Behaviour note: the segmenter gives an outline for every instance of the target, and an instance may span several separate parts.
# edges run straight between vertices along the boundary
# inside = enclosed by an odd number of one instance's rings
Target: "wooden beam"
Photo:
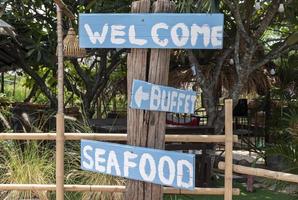
[[[258,168],[247,167],[239,165],[233,165],[233,171],[236,173],[250,175],[260,177],[277,180],[289,182],[298,183],[298,175],[294,174],[287,173],[274,171]],[[224,170],[226,167],[225,162],[219,162],[218,168],[222,170]]]
[[[227,165],[225,169],[224,186],[225,187],[224,200],[232,200],[232,196],[233,178],[233,173],[232,169],[233,159],[233,113],[232,99],[227,99],[226,101],[225,99],[225,161]]]
[[[56,195],[56,200],[64,200],[64,186],[63,188],[64,182],[64,139],[65,141],[64,134],[65,130],[64,115],[64,64],[63,47],[63,43],[62,12],[62,8],[59,6],[57,6],[57,55],[58,59],[57,82],[58,82],[57,86],[57,90],[58,108],[56,118],[56,140],[55,138],[56,144],[56,188],[57,186]]]
[[[225,142],[225,136],[223,135],[165,135],[165,141],[168,142],[182,142],[203,143],[221,143]],[[91,140],[112,141],[126,141],[127,139],[127,134],[117,133],[110,134],[108,133],[66,133],[64,134],[65,140],[77,140],[86,139]],[[55,140],[56,136],[56,133],[0,133],[0,140]],[[234,135],[233,137],[233,141],[238,141],[238,136]]]
[[[64,190],[70,192],[95,192],[118,193],[124,193],[126,188],[124,187],[126,186],[118,185],[64,185]],[[0,191],[9,191],[13,190],[18,191],[55,191],[57,187],[53,184],[0,184]],[[167,187],[163,187],[163,190],[165,194],[176,194],[199,195],[223,195],[224,193],[224,188],[196,188],[192,191],[188,190],[182,190],[174,188]],[[240,191],[238,188],[234,188],[233,191],[233,195],[240,195]]]
[[[147,146],[148,136],[148,132],[149,128],[148,125],[149,117],[149,113],[141,110],[131,109],[128,105],[127,110],[127,134],[128,132],[127,140],[127,144],[135,146]],[[142,80],[146,80],[147,73],[148,59],[148,49],[131,49],[131,51],[127,57],[127,91],[128,103],[131,99],[132,84],[134,79]],[[128,180],[126,182],[126,191],[124,197],[125,200],[143,200],[146,193],[145,190],[146,186],[150,183],[145,183],[140,181]],[[141,0],[137,1],[133,1],[131,5],[131,9],[132,13],[148,13],[150,10],[150,0]],[[149,190],[147,190],[147,194],[150,195],[153,193]],[[161,189],[158,193],[162,192]],[[149,200],[149,198],[146,199]]]
[[[59,9],[62,9],[64,14],[72,20],[75,20],[75,18],[74,14],[70,11],[62,0],[54,0],[56,4],[61,8]]]

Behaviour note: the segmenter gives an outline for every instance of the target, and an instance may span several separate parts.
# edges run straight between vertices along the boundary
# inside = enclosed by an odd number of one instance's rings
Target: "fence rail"
[[[225,141],[225,135],[166,135],[165,137],[165,141],[168,142],[183,142],[204,143],[224,143]],[[113,141],[126,141],[127,139],[127,134],[123,134],[115,133],[117,134],[99,133],[65,133],[64,136],[65,140],[77,140],[86,139],[90,140]],[[56,140],[56,133],[0,133],[0,140]],[[238,142],[238,136],[234,134],[233,138],[233,142]]]
[[[0,184],[0,191],[6,191],[13,190],[22,191],[26,190],[33,191],[39,190],[44,191],[56,191],[56,196],[57,200],[64,200],[64,191],[75,192],[125,192],[126,190],[125,186],[99,185],[65,185],[64,182],[64,159],[64,145],[63,147],[64,140],[79,140],[83,139],[107,141],[127,141],[127,134],[119,133],[115,133],[111,134],[107,133],[64,133],[64,115],[58,112],[56,121],[58,129],[56,133],[0,133],[0,140],[55,140],[59,151],[56,151],[56,184]],[[226,100],[226,117],[225,124],[226,126],[225,135],[165,135],[165,142],[176,142],[209,143],[225,143],[226,148],[225,161],[230,165],[232,165],[232,156],[233,142],[238,142],[238,136],[233,135],[232,124],[232,100]],[[166,187],[163,189],[165,194],[177,194],[200,195],[224,195],[225,200],[232,200],[232,195],[239,195],[241,191],[237,188],[232,188],[232,167],[230,166],[225,169],[225,188],[196,188],[192,191]]]
[[[165,142],[181,142],[204,143],[226,143],[226,135],[165,135]],[[84,139],[94,140],[109,141],[127,141],[127,134],[119,133],[115,133],[111,134],[107,133],[64,133],[64,139],[70,141],[70,140],[74,141]],[[112,192],[121,193],[125,193],[125,186],[111,185],[69,185],[65,184],[64,187],[64,191],[73,192],[106,192],[110,193]],[[56,140],[56,133],[0,133],[0,140]],[[0,191],[7,191],[11,190],[22,191],[57,191],[57,188],[55,184],[0,184]],[[225,188],[200,188],[196,187],[193,191],[187,190],[175,189],[177,188],[164,187],[164,194],[177,194],[200,195],[225,195]],[[237,188],[232,188],[232,195],[240,195],[240,190]],[[233,134],[232,139],[236,143],[238,140],[238,136]]]
[[[239,165],[233,165],[233,171],[240,174],[244,174],[249,175],[261,177],[272,179],[289,182],[298,183],[298,175],[287,173],[274,171],[258,168],[247,167]],[[226,167],[225,162],[219,162],[218,168],[222,170],[225,170]]]
[[[125,186],[115,185],[66,185],[68,184],[64,185],[64,190],[70,192],[97,192],[118,193],[124,193],[126,188]],[[55,191],[56,189],[56,185],[54,184],[0,184],[0,191],[18,190],[21,191]],[[224,193],[224,188],[197,188],[197,187],[193,190],[184,190],[173,188],[168,187],[164,187],[163,189],[165,194],[177,194],[200,195],[223,195]],[[233,195],[240,195],[240,189],[234,187],[233,191]]]

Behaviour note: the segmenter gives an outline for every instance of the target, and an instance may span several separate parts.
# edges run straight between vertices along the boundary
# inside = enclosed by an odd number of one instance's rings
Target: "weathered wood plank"
[[[79,32],[80,48],[136,48],[181,49],[221,49],[223,42],[223,14],[217,13],[210,14],[206,13],[157,13],[153,14],[143,13],[134,14],[120,13],[115,14],[99,13],[83,13],[79,15]]]
[[[225,135],[184,135],[178,134],[180,135],[165,135],[165,142],[173,142],[177,143],[177,142],[181,143],[185,142],[190,143],[221,143],[225,142]],[[78,140],[87,139],[91,140],[112,141],[121,141],[125,142],[127,139],[127,134],[117,133],[111,133],[113,134],[107,133],[64,133],[64,140],[68,141],[71,140]],[[56,140],[56,133],[0,133],[0,140]],[[238,137],[234,134],[234,142],[238,142]]]
[[[148,50],[144,49],[132,49],[132,50],[128,58],[128,102],[130,102],[131,90],[133,79],[143,80],[157,84],[167,85],[168,81],[170,54],[170,50],[164,49],[163,50],[157,49],[151,50],[150,65],[147,61]],[[128,144],[159,149],[164,149],[165,145],[165,123],[166,117],[165,113],[137,110],[135,110],[128,108],[128,124],[127,128],[128,136]],[[155,200],[162,199],[163,195],[162,186],[138,181],[128,181],[125,197],[126,200]],[[150,12],[150,0],[142,0],[140,1],[133,2],[132,7],[132,12]],[[173,7],[169,0],[157,0],[154,5],[154,12],[170,12]]]
[[[155,84],[167,85],[168,83],[169,74],[170,54],[171,50],[167,49],[152,49],[151,52],[148,81]],[[165,143],[166,113],[160,112],[149,112],[149,122],[150,126],[148,132],[148,137],[147,146],[155,148],[164,149],[165,147]],[[145,200],[157,200],[163,198],[163,192],[162,187],[158,185],[150,184],[145,189]],[[168,0],[159,0],[154,3],[153,7],[154,12],[158,13],[165,12],[172,12],[174,7]]]
[[[236,173],[243,174],[260,177],[282,181],[290,182],[294,183],[298,183],[298,176],[297,174],[293,174],[282,172],[274,171],[265,169],[249,167],[238,165],[232,165],[233,169],[234,172]],[[219,162],[218,167],[219,169],[224,170],[226,169],[226,163],[224,162]]]
[[[130,102],[132,83],[133,79],[146,80],[147,68],[147,62],[148,56],[147,58],[148,50],[146,49],[131,49],[131,53],[129,53],[127,61],[127,68],[128,66],[127,75],[127,82],[128,102]],[[128,134],[127,143],[133,145],[142,146],[146,146],[146,135],[141,135],[147,133],[148,125],[144,120],[144,115],[145,115],[144,111],[131,109],[128,106],[127,119],[127,130]],[[144,199],[144,191],[145,183],[138,181],[134,181],[128,180],[126,185],[125,200],[136,200],[140,199],[140,200]],[[131,11],[134,13],[148,13],[150,10],[150,0],[139,0],[141,1],[136,1],[132,3]]]
[[[225,100],[225,146],[225,161],[227,165],[225,169],[225,179],[224,183],[225,185],[225,189],[224,200],[232,200],[232,196],[233,172],[232,170],[233,158],[233,112],[232,100],[230,99],[226,99],[228,100]]]
[[[173,187],[175,188],[193,190],[195,186],[195,155],[178,152],[155,149],[145,147],[141,147],[97,141],[89,140],[81,140],[81,169],[89,171],[117,176],[133,180],[136,180]],[[100,167],[96,164],[98,159],[99,154],[101,158],[100,163]]]
[[[125,192],[125,186],[119,185],[64,185],[64,186],[65,191],[72,192],[95,192],[116,193],[120,193]],[[56,185],[54,184],[0,184],[0,191],[9,191],[13,190],[20,191],[27,191],[31,190],[34,191],[55,191],[56,189]],[[165,194],[176,194],[199,195],[223,195],[224,193],[224,188],[196,188],[192,191],[188,190],[184,190],[168,187],[164,187],[163,190]],[[236,188],[233,188],[233,195],[240,195],[240,189]]]

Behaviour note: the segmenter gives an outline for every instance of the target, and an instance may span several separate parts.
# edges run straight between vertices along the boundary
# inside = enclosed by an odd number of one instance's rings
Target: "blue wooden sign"
[[[195,183],[195,155],[154,149],[146,148],[102,142],[86,140],[81,140],[81,168],[85,170],[123,177],[130,179],[137,180],[174,187],[178,188],[191,190],[194,189]]]
[[[184,113],[193,114],[195,109],[196,94],[194,91],[184,90],[177,89],[169,87],[157,85],[143,81],[139,80],[133,80],[130,106],[131,108],[148,110],[157,111],[171,112],[178,113]]]
[[[151,48],[184,49],[221,49],[223,45],[223,14],[187,14],[165,13],[154,14],[80,14],[79,19],[79,39],[81,48]]]

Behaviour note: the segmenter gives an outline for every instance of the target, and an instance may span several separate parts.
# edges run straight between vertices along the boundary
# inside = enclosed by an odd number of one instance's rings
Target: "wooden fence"
[[[238,137],[232,134],[232,100],[226,100],[225,105],[225,115],[226,113],[225,122],[225,135],[165,135],[165,142],[181,142],[204,143],[225,143],[226,148],[225,161],[229,165],[225,169],[225,188],[195,188],[193,191],[177,189],[168,187],[163,188],[165,194],[177,194],[200,195],[224,195],[226,200],[231,200],[233,195],[240,195],[240,190],[236,188],[232,189],[232,156],[233,142],[238,142]],[[114,134],[92,133],[63,133],[63,144],[65,140],[79,140],[83,139],[107,141],[127,141],[127,134]],[[63,189],[62,195],[64,191],[81,192],[116,192],[120,193],[125,192],[125,186],[113,185],[66,185],[62,183]],[[59,134],[55,133],[0,133],[0,140],[55,140],[56,142]],[[44,191],[54,191],[58,192],[58,183],[54,184],[0,184],[0,190],[5,191],[12,190],[25,191],[23,190],[35,191],[39,190]],[[60,120],[63,115],[57,115],[57,131],[64,132],[64,123],[59,123],[65,119]],[[60,162],[64,162],[64,154],[60,152],[60,156],[55,160],[60,159]],[[64,169],[62,174],[56,174],[56,182],[58,182],[58,178],[63,179],[62,177],[57,177],[58,175],[64,177]],[[61,194],[56,196],[61,196]]]
[[[84,139],[108,141],[127,141],[127,134],[106,134],[72,133],[65,133],[64,116],[64,84],[63,47],[62,14],[62,10],[70,19],[74,19],[74,16],[61,0],[55,0],[57,7],[57,31],[58,45],[57,49],[58,59],[58,110],[56,118],[56,122],[57,128],[56,133],[0,133],[0,140],[56,140],[56,184],[0,184],[0,190],[4,191],[13,190],[17,190],[21,191],[25,190],[34,191],[38,190],[47,191],[56,191],[56,200],[64,200],[64,191],[85,192],[125,192],[125,186],[111,185],[64,185],[64,140],[79,140]],[[225,143],[225,164],[220,162],[220,168],[225,170],[225,184],[224,188],[196,188],[192,191],[176,189],[174,188],[164,187],[164,193],[169,194],[181,194],[204,195],[224,195],[224,200],[231,200],[233,195],[240,195],[240,189],[233,189],[232,186],[233,177],[232,176],[233,170],[239,173],[248,173],[256,176],[271,177],[282,180],[289,180],[280,177],[289,176],[282,173],[276,173],[273,175],[268,175],[268,170],[262,171],[261,170],[252,168],[250,169],[239,166],[232,165],[233,155],[233,142],[237,141],[237,136],[233,136],[232,121],[232,110],[233,112],[232,100],[225,100],[225,135],[220,136],[216,135],[166,135],[165,141],[170,142],[186,142],[209,143]]]

